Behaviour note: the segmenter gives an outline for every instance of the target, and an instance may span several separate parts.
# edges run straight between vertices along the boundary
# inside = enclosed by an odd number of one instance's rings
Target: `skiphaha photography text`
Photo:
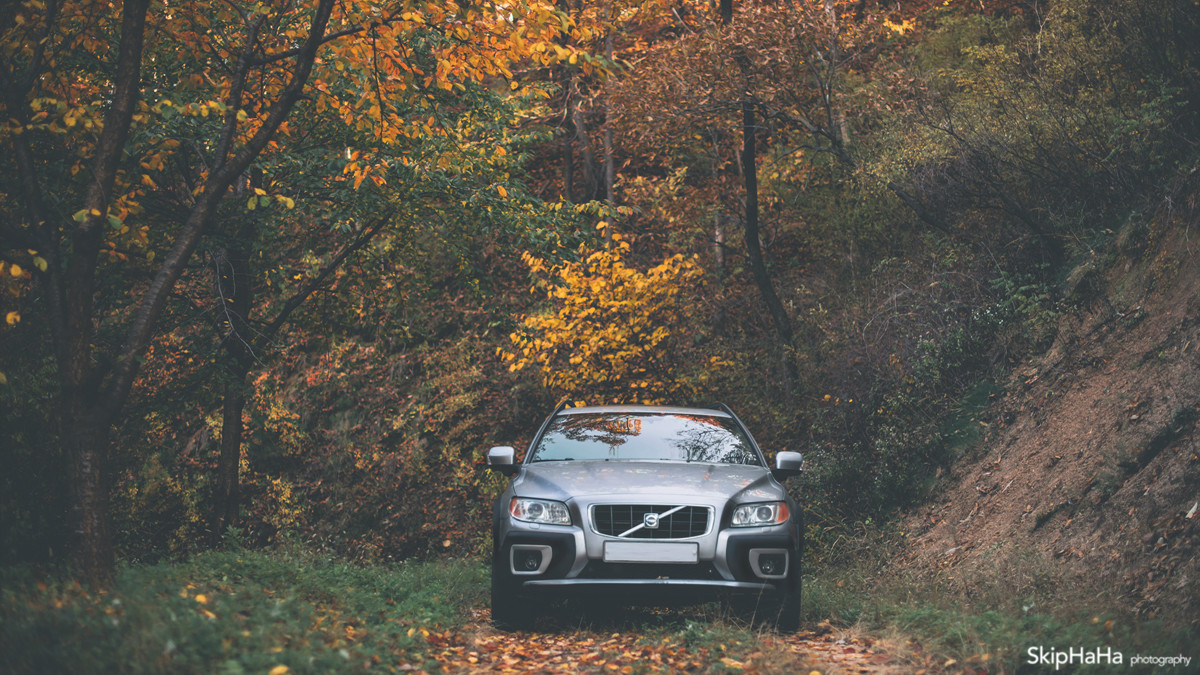
[[[1180,666],[1187,668],[1192,660],[1191,656],[1152,656],[1139,654],[1126,658],[1123,652],[1114,650],[1110,647],[1099,647],[1092,649],[1075,648],[1060,650],[1053,647],[1032,646],[1027,649],[1027,664],[1053,666],[1056,671],[1065,666],[1084,665],[1100,665],[1127,666],[1147,665],[1161,667],[1173,667]]]

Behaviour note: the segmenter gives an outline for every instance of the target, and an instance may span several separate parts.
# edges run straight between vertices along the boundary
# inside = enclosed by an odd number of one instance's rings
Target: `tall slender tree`
[[[325,0],[267,5],[246,0],[177,3],[29,0],[14,8],[0,36],[0,105],[8,124],[0,128],[0,141],[14,161],[0,169],[2,256],[33,251],[39,261],[32,279],[43,303],[58,368],[60,425],[68,475],[72,559],[81,574],[94,583],[106,583],[113,572],[113,552],[107,517],[109,439],[135,382],[143,354],[172,293],[200,242],[229,203],[232,188],[256,162],[291,142],[290,120],[298,104],[332,112],[350,128],[375,133],[383,144],[408,135],[439,133],[425,118],[406,118],[398,106],[472,79],[512,77],[509,66],[562,30],[552,7],[535,1],[501,13],[484,7],[361,0]],[[405,38],[424,30],[435,53],[431,65],[419,64]],[[355,185],[385,180],[366,159],[351,172]],[[290,197],[254,193],[250,205]],[[230,307],[247,302],[234,295]]]

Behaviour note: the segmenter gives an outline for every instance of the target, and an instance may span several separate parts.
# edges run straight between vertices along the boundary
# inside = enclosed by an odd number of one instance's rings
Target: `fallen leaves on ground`
[[[672,644],[648,644],[640,634],[630,632],[601,635],[585,631],[556,633],[538,632],[504,633],[489,628],[490,614],[487,610],[478,610],[472,633],[455,635],[434,656],[446,671],[453,672],[548,673],[604,672],[619,673],[645,672],[647,668],[659,671],[698,672],[720,658],[706,648],[691,650]]]
[[[486,609],[473,611],[474,620],[463,633],[431,634],[429,643],[436,649],[430,654],[446,673],[645,673],[649,672],[698,673],[718,672],[766,675],[777,673],[804,673],[822,675],[888,675],[913,672],[914,661],[892,655],[868,638],[840,636],[820,630],[789,634],[762,633],[760,643],[735,650],[720,644],[688,646],[679,638],[647,636],[639,631],[600,632],[566,630],[559,632],[501,632],[490,628],[490,612]]]

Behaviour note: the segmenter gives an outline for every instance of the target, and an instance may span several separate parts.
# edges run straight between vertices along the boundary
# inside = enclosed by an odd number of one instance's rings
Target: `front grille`
[[[632,539],[681,539],[703,535],[709,530],[711,508],[704,506],[650,505],[597,505],[592,507],[592,520],[595,531],[602,535]],[[645,527],[646,514],[659,514],[658,528]]]

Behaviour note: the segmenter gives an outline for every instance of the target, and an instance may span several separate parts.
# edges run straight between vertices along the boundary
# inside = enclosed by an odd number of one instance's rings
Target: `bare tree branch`
[[[314,15],[308,37],[299,52],[288,84],[271,107],[264,123],[238,152],[223,166],[211,174],[204,185],[203,192],[185,223],[172,249],[164,259],[158,273],[143,297],[142,303],[130,327],[112,375],[106,384],[109,416],[115,414],[127,396],[139,367],[138,356],[150,339],[154,322],[161,312],[169,291],[182,273],[186,261],[190,256],[228,189],[271,140],[300,97],[311,73],[318,49],[326,40],[325,30],[332,12],[334,0],[320,0]]]
[[[394,212],[390,211],[378,218],[369,226],[350,244],[345,247],[313,278],[302,288],[285,302],[283,307],[273,320],[267,325],[263,332],[267,339],[271,339],[287,321],[292,313],[310,296],[324,285],[332,273],[338,269],[345,259],[368,243],[392,217]]]

